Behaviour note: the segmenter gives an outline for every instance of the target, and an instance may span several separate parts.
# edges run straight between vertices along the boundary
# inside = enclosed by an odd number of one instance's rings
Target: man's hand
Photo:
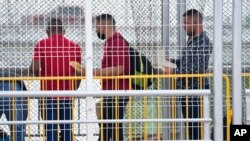
[[[174,72],[173,73],[173,68],[165,66],[162,68],[164,68],[163,71],[164,74],[173,74]]]
[[[82,68],[80,63],[75,61],[71,61],[70,64],[70,66],[74,68],[78,74],[82,75],[83,77],[85,74],[85,68]]]
[[[39,76],[40,74],[40,61],[38,60],[33,60],[29,68],[29,71],[32,73],[29,75],[34,76]]]

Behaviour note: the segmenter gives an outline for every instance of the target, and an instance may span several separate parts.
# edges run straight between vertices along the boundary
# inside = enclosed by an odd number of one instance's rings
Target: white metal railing
[[[0,97],[52,97],[50,96],[57,97],[92,97],[111,96],[207,96],[211,94],[211,91],[209,90],[146,90],[148,91],[142,90],[110,90],[100,91],[94,90],[90,91],[87,90],[83,91],[0,91],[1,93]]]
[[[1,121],[0,124],[3,125],[21,124],[58,124],[81,123],[137,123],[154,122],[202,122],[207,123],[212,122],[212,119],[210,118],[194,118],[190,119],[123,119],[117,120],[119,119],[109,120],[56,120],[38,121]]]
[[[0,125],[26,124],[66,124],[64,123],[80,124],[80,123],[89,125],[95,123],[142,123],[155,122],[162,123],[195,122],[200,122],[204,123],[204,139],[206,140],[210,139],[210,123],[212,122],[212,118],[208,115],[210,115],[210,109],[209,97],[211,94],[211,90],[146,90],[148,91],[142,90],[116,90],[98,91],[94,90],[90,91],[86,90],[87,91],[0,91],[1,94],[0,97],[38,97],[36,98],[43,97],[76,97],[85,98],[89,97],[116,96],[128,96],[135,97],[154,96],[154,97],[158,96],[162,97],[179,96],[203,96],[203,106],[204,116],[203,118],[187,119],[177,118],[173,119],[169,118],[141,119],[130,119],[98,120],[94,119],[78,120],[53,120],[55,121],[48,120],[36,121],[38,120],[20,121],[4,121],[0,122]],[[91,130],[92,126],[87,126],[87,130]],[[92,112],[86,111],[87,116]],[[94,136],[89,134],[88,132],[86,136]]]
[[[250,89],[245,89],[246,99],[246,119],[247,125],[250,125]]]

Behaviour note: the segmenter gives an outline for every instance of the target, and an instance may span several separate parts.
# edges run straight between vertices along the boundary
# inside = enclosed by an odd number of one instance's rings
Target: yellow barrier
[[[159,80],[161,79],[167,78],[172,80],[172,84],[171,88],[173,89],[175,87],[174,84],[174,80],[178,78],[186,78],[187,83],[188,78],[199,78],[201,83],[203,78],[207,77],[213,77],[213,74],[178,74],[174,75],[153,75],[131,76],[98,76],[93,78],[102,80],[105,79],[111,79],[115,80],[115,88],[117,89],[118,80],[121,79],[129,79],[130,84],[132,83],[132,79],[137,78],[143,78],[145,83],[147,78],[149,78],[158,80],[157,87],[157,89],[161,89],[160,88]],[[14,81],[19,80],[27,80],[29,85],[28,84],[28,90],[30,90],[29,86],[30,86],[30,82],[28,81],[36,80],[40,80],[42,84],[41,90],[42,89],[43,91],[44,87],[44,80],[72,80],[72,86],[74,85],[74,81],[77,80],[81,80],[86,78],[84,77],[79,77],[74,76],[70,77],[1,77],[0,80],[10,80]],[[227,126],[230,127],[231,117],[232,114],[230,102],[230,81],[227,75],[223,75],[226,85],[226,98],[227,120]],[[129,117],[131,120],[132,116],[132,101],[132,97],[129,97]],[[133,139],[133,134],[132,123],[129,123],[129,140],[132,141]],[[144,97],[144,112],[143,117],[145,118],[147,117],[146,112],[147,114],[147,97]],[[175,112],[175,100],[173,96],[172,98],[172,118],[174,118]],[[161,101],[160,97],[157,98],[158,112],[158,118],[160,118],[160,107]],[[118,117],[118,103],[117,101],[118,97],[116,97],[115,116],[117,120]],[[147,125],[145,121],[144,126],[144,140],[147,139]],[[176,138],[174,128],[175,130],[175,124],[173,121],[172,126],[173,127],[172,137],[173,141]],[[158,123],[158,129],[157,138],[160,139],[161,137],[160,131],[161,131],[160,127],[160,123]],[[231,129],[227,128],[227,138],[229,141],[230,130]],[[101,104],[101,118],[103,118],[103,108],[103,104]],[[45,140],[45,132],[43,127],[43,140]],[[43,115],[43,120],[44,118],[44,106],[42,107]],[[188,137],[188,126],[186,129],[187,139]],[[118,136],[119,133],[117,129],[116,130],[115,134]],[[202,132],[201,137],[204,138],[203,129]],[[250,78],[250,74],[246,74],[242,76],[249,76]],[[44,99],[43,97],[42,104],[43,106],[44,104]],[[30,140],[30,135],[28,135],[28,140]],[[199,88],[202,89],[202,84],[200,83],[201,87]],[[73,107],[72,113],[74,113],[74,109]],[[118,127],[118,123],[116,123],[116,127]],[[101,136],[101,140],[103,140],[103,136]],[[74,102],[72,102],[72,107],[74,104]],[[101,123],[101,128],[103,128],[103,126]],[[103,135],[103,133],[101,130],[101,134]],[[74,133],[72,138],[74,139]],[[29,106],[28,104],[28,110],[30,107]],[[27,128],[30,130],[30,127]],[[146,85],[144,82],[144,86]],[[130,89],[132,89],[131,87],[130,85]],[[29,100],[28,98],[28,102],[29,104]],[[201,126],[203,127],[203,123]],[[71,127],[74,128],[74,126]]]

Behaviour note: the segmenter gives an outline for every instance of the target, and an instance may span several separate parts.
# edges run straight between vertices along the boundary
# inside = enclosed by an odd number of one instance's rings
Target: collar
[[[189,38],[187,44],[191,44],[189,43],[193,42],[193,40],[196,40],[194,39],[202,37],[207,33],[204,31],[199,34],[191,38]]]
[[[61,34],[53,34],[48,38],[53,38],[58,37],[56,38],[61,37],[62,39],[63,35]]]
[[[120,33],[118,32],[116,32],[112,35],[114,36],[112,36],[105,41],[107,42],[113,40],[120,36]]]

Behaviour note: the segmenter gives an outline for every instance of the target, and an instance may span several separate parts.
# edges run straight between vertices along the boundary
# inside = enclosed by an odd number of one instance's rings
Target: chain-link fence
[[[117,29],[125,38],[130,44],[130,46],[137,49],[147,56],[155,67],[163,65],[162,58],[166,55],[170,58],[177,59],[181,57],[181,52],[183,47],[179,44],[179,30],[184,25],[180,18],[183,13],[178,13],[178,8],[185,7],[184,11],[195,8],[200,11],[204,17],[203,24],[209,38],[213,42],[213,9],[213,0],[202,0],[198,1],[188,0],[187,1],[169,0],[169,23],[163,25],[163,16],[166,16],[163,12],[163,1],[159,0],[118,0],[120,1],[106,0],[102,1],[96,0],[92,0],[93,10],[92,12],[93,18],[97,15],[104,13],[108,13],[113,15],[117,23]],[[83,51],[82,55],[85,56],[85,0],[60,0],[56,1],[52,0],[1,0],[0,5],[0,62],[1,70],[10,70],[15,72],[20,68],[28,68],[31,63],[33,55],[33,50],[36,42],[43,38],[47,37],[45,30],[46,30],[48,20],[53,17],[57,17],[62,19],[65,30],[65,36],[79,44]],[[223,11],[223,72],[231,78],[232,68],[232,15],[233,0],[224,0]],[[247,0],[243,0],[242,13],[242,67],[244,72],[249,73],[249,57],[248,53],[250,44],[250,37],[248,36],[250,32],[250,8],[249,10],[250,2]],[[101,60],[103,53],[103,42],[98,39],[95,32],[95,28],[93,28],[93,62],[94,68],[101,68]],[[86,119],[86,100],[79,98],[75,100],[75,105],[74,120],[82,120]],[[39,101],[35,98],[30,98],[29,116],[29,120],[42,120],[38,109]],[[30,126],[30,133],[35,139],[42,135],[42,125],[35,124]],[[80,136],[86,136],[86,125],[74,124],[74,133],[79,136],[79,140],[81,140]],[[143,98],[138,98],[133,103],[139,108],[132,112],[137,113],[136,118],[143,118],[143,113],[141,109],[144,103],[141,102]],[[150,108],[148,118],[155,118],[156,106],[150,106],[150,104],[155,105],[156,101],[155,98],[150,98],[147,103]],[[166,47],[162,44],[163,40],[162,26],[169,26],[169,43]],[[29,91],[33,91],[40,90],[40,81],[25,81],[26,86],[29,86]],[[148,125],[148,129],[151,134],[156,134],[158,131],[155,124]],[[210,72],[213,70],[213,56],[211,53],[209,64]],[[99,80],[95,80],[95,90],[100,90],[101,86]],[[82,91],[86,89],[85,81],[82,81],[79,91]],[[142,128],[136,128],[135,135],[143,134]],[[98,125],[95,123],[95,135],[98,136]],[[124,125],[126,129],[124,134],[129,134],[128,129],[129,125]],[[249,86],[246,78],[244,80],[245,87]],[[85,58],[82,56],[82,65],[85,65]],[[9,132],[7,125],[2,127]],[[186,41],[186,38],[180,38],[181,39]],[[138,124],[138,127],[144,126]],[[128,118],[128,114],[124,117]],[[3,115],[3,120],[6,120]],[[95,24],[93,19],[93,26]],[[212,85],[211,79],[209,80]]]

